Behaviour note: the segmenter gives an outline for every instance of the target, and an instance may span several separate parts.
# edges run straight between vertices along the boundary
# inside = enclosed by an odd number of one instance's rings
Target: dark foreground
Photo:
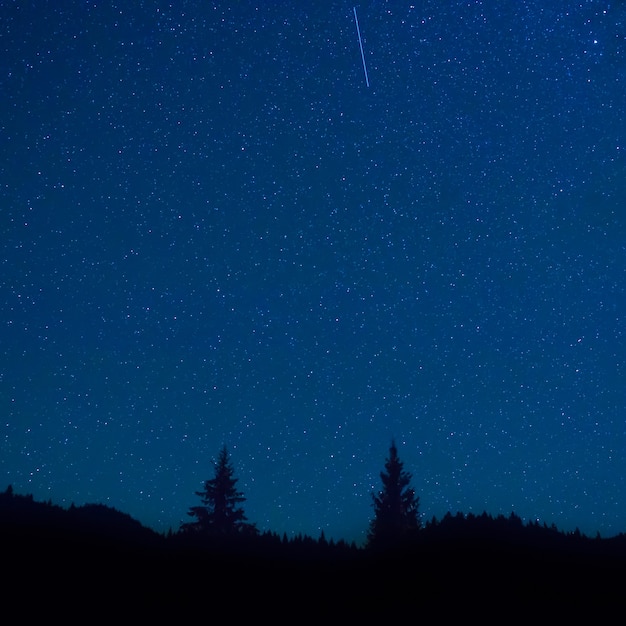
[[[15,607],[26,616],[82,615],[86,618],[111,614],[126,619],[169,618],[179,623],[194,616],[219,619],[224,612],[236,619],[271,617],[299,622],[314,619],[349,617],[388,619],[405,615],[417,623],[424,614],[438,614],[442,619],[499,616],[503,619],[535,616],[578,617],[584,612],[600,618],[622,603],[625,578],[624,559],[590,551],[540,550],[521,545],[468,539],[401,548],[397,554],[373,554],[362,550],[350,555],[291,555],[279,549],[274,556],[270,551],[215,551],[158,542],[154,545],[131,545],[104,539],[69,537],[56,533],[42,533],[38,536],[4,535],[3,548],[4,591],[5,605]]]
[[[415,540],[379,552],[312,541],[298,544],[267,535],[225,545],[223,541],[209,543],[176,534],[166,537],[156,534],[128,518],[111,516],[104,508],[96,511],[97,524],[89,516],[55,517],[4,516],[0,521],[3,578],[2,593],[5,615],[13,615],[12,623],[60,617],[73,623],[129,623],[150,620],[183,624],[194,621],[243,623],[248,620],[288,623],[338,623],[350,620],[423,622],[477,619],[491,622],[550,621],[570,618],[599,620],[613,615],[623,602],[626,579],[626,550],[623,538],[593,539],[491,518],[451,519],[424,528]]]

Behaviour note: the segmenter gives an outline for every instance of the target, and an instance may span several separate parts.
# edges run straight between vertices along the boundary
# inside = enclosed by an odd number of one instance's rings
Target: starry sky
[[[626,531],[626,7],[625,1],[470,0],[267,2],[41,0],[33,3],[6,1],[0,8],[0,486],[66,506],[101,501],[160,531],[178,530],[224,443],[230,451],[249,520],[263,530],[363,541],[392,437],[418,496],[424,519],[459,512],[510,514],[604,537]],[[352,7],[356,6],[370,86],[366,83]]]

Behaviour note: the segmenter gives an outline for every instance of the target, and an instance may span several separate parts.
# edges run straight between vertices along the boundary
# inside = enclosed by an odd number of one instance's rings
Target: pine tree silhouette
[[[372,494],[374,511],[374,516],[370,523],[367,540],[370,547],[375,546],[384,547],[410,538],[415,532],[421,528],[421,519],[419,515],[419,499],[415,494],[414,489],[409,486],[412,476],[403,469],[403,462],[399,459],[396,445],[392,439],[388,458],[385,464],[385,471],[380,473],[383,488],[378,495]]]
[[[203,490],[195,493],[202,499],[202,505],[190,507],[188,515],[196,518],[194,522],[182,524],[181,530],[216,535],[226,535],[231,536],[245,534],[257,534],[256,525],[248,523],[242,507],[238,506],[246,500],[243,494],[235,488],[238,479],[234,478],[234,470],[226,446],[224,446],[220,452],[217,460],[214,464],[215,470],[214,478],[206,481]]]

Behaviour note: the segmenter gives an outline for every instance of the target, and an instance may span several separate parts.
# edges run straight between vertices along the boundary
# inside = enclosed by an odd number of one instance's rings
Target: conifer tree
[[[256,525],[248,523],[242,507],[238,506],[245,501],[243,493],[237,490],[236,485],[239,479],[234,478],[234,470],[226,446],[224,446],[220,452],[217,460],[214,464],[215,472],[214,478],[206,481],[203,490],[195,493],[202,499],[202,505],[190,507],[188,515],[196,518],[194,522],[190,522],[182,525],[181,529],[185,531],[194,531],[214,535],[225,535],[232,536],[242,534],[257,534]]]
[[[411,474],[403,470],[403,462],[399,459],[396,445],[392,439],[388,458],[385,464],[385,471],[379,473],[383,484],[383,488],[378,495],[372,493],[374,512],[374,516],[370,523],[368,535],[368,546],[386,546],[407,539],[421,528],[421,519],[419,513],[419,499],[415,494],[414,488],[410,488]]]

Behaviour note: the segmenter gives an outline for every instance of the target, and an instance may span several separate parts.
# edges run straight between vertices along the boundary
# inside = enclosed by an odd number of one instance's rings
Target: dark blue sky
[[[457,511],[516,514],[592,534],[626,532],[626,271],[626,3],[519,0],[513,2],[428,0],[415,3],[372,1],[356,5],[370,84],[367,89],[351,4],[343,2],[71,2],[5,3],[0,10],[0,356],[0,481],[57,504],[104,502],[159,530],[178,529],[224,443],[231,453],[248,516],[260,529],[361,541],[371,516],[371,500],[393,436],[427,518]]]

